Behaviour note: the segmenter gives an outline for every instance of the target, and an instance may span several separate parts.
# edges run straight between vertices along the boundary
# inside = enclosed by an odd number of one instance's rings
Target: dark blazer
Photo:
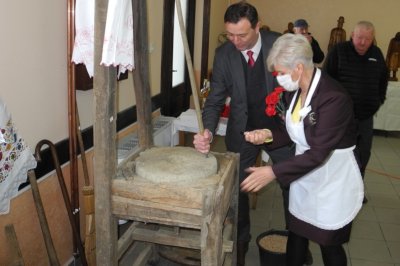
[[[350,97],[343,87],[336,81],[322,71],[321,77],[310,103],[312,110],[303,120],[304,126],[305,136],[310,147],[304,154],[295,156],[274,165],[273,170],[279,181],[282,185],[287,185],[321,165],[329,156],[333,150],[347,148],[355,145],[356,139],[354,118],[352,101]],[[294,93],[292,93],[288,96],[288,103],[290,103]],[[275,133],[273,131],[274,141],[284,141],[281,139],[275,139]]]
[[[231,96],[230,111],[225,140],[228,151],[239,152],[242,144],[244,140],[243,133],[246,129],[248,114],[245,74],[242,61],[242,55],[229,40],[216,49],[213,66],[211,81],[211,91],[206,100],[202,115],[203,119],[204,127],[214,133],[219,121],[221,111],[225,103],[226,97]],[[271,72],[267,71],[266,63],[266,59],[274,42],[280,35],[280,33],[260,30],[262,41],[262,51],[265,74],[265,80],[268,92],[271,92],[276,86]],[[282,121],[277,117],[271,118],[266,116],[259,119],[270,119],[272,127],[277,127],[282,125]],[[269,148],[275,148],[274,144]]]

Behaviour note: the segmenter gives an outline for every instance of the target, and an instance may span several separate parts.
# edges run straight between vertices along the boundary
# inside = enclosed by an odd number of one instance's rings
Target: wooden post
[[[214,205],[215,202],[220,202],[221,198],[221,194],[223,194],[223,187],[218,187],[217,191],[213,190],[206,190],[204,194],[203,205],[203,212],[201,234],[201,261],[202,265],[222,265],[221,261],[222,255],[222,225],[223,225],[220,213],[218,213],[222,211]],[[217,210],[213,209],[216,207]]]
[[[80,233],[80,214],[74,210],[79,210],[79,191],[78,172],[77,153],[76,146],[77,148],[76,123],[76,96],[74,83],[75,77],[74,65],[71,61],[74,42],[75,19],[74,15],[75,9],[75,1],[69,0],[67,4],[68,15],[67,18],[67,54],[68,76],[68,115],[69,137],[69,150],[70,170],[71,204],[75,215],[74,219],[77,226],[78,233]],[[73,233],[73,251],[75,252],[77,248],[79,239],[78,241]]]
[[[95,112],[94,129],[94,177],[95,199],[95,208],[97,265],[117,265],[117,219],[112,215],[111,204],[111,181],[116,172],[117,159],[116,151],[116,70],[114,67],[106,67],[100,65],[101,59],[108,5],[108,0],[95,0],[95,42],[94,49],[95,53],[94,58],[94,108]]]
[[[135,59],[135,68],[133,71],[133,79],[136,101],[137,118],[139,126],[138,128],[139,144],[140,147],[147,148],[153,145],[152,119],[151,116],[151,96],[149,82],[148,34],[147,36],[148,28],[147,23],[147,5],[146,1],[132,0],[133,18],[134,40],[134,45],[135,49],[134,53]]]

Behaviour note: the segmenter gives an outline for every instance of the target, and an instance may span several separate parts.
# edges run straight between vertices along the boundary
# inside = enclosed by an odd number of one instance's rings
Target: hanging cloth
[[[17,194],[19,186],[27,180],[27,174],[28,170],[36,168],[37,163],[29,148],[25,143],[25,142],[18,133],[12,122],[11,116],[4,103],[0,99],[0,214],[6,214],[9,212],[10,200]]]
[[[108,66],[119,66],[119,71],[118,75],[128,70],[132,71],[134,64],[133,27],[132,12],[132,4],[130,0],[109,0],[108,5],[107,14],[101,64]],[[93,78],[94,70],[94,16],[95,4],[94,0],[77,0],[75,11],[75,28],[76,34],[72,58],[72,62],[77,64],[81,63],[85,64],[89,76]]]
[[[134,56],[133,33],[132,0],[109,0],[107,14],[107,19],[103,47],[101,64],[108,66],[119,66],[118,76],[128,70],[132,71],[134,67]]]
[[[76,0],[75,13],[75,39],[72,57],[72,61],[76,64],[83,63],[86,67],[88,73],[90,77],[93,77],[94,69],[94,16],[95,4],[94,0]]]

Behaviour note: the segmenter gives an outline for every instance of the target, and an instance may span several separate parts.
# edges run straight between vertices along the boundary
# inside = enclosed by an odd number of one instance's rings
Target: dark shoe
[[[369,201],[368,200],[365,195],[364,198],[362,202],[364,204],[365,204]]]
[[[237,244],[237,266],[244,266],[245,264],[245,260],[246,254],[248,250],[249,246],[249,242],[245,242],[239,241]]]
[[[307,265],[312,265],[313,263],[313,259],[311,251],[308,249],[307,251],[306,258],[304,264]]]

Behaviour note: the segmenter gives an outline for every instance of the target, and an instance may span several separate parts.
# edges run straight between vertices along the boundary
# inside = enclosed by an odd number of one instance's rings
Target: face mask
[[[290,92],[293,91],[297,90],[299,87],[299,83],[300,77],[297,81],[293,81],[290,74],[286,74],[282,75],[279,75],[276,77],[278,82],[285,90]]]

